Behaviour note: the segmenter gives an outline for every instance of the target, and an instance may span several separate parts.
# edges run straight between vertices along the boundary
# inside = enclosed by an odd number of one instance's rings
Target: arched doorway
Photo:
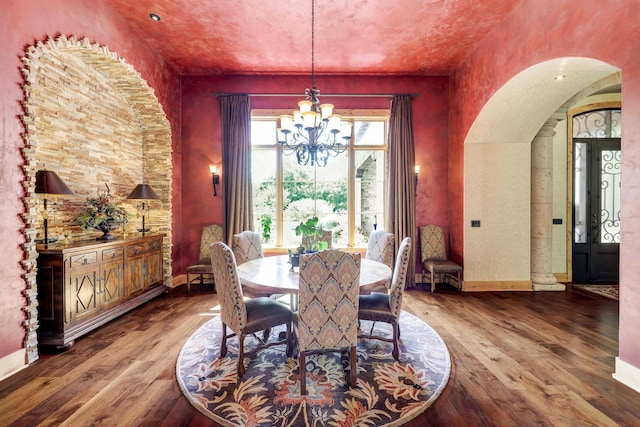
[[[534,65],[515,76],[493,95],[477,117],[465,140],[464,155],[464,243],[465,290],[531,290],[531,185],[531,143],[547,120],[563,105],[587,86],[619,71],[609,64],[588,58],[558,58],[553,60]],[[567,78],[560,80],[554,79],[561,71]],[[480,227],[472,227],[472,222],[480,221]]]

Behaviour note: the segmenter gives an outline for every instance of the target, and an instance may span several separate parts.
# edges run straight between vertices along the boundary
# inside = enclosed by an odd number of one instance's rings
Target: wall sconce
[[[415,176],[415,185],[417,191],[418,182],[418,178],[420,171],[420,165],[416,165],[414,166]]]
[[[219,176],[217,173],[217,167],[213,165],[209,166],[212,176],[213,192],[213,196],[217,196],[217,192],[216,187],[219,183]]]
[[[142,200],[141,206],[137,210],[142,213],[142,228],[137,230],[143,234],[143,235],[151,229],[145,227],[145,217],[146,213],[150,211],[150,204],[145,200],[158,200],[159,198],[152,188],[147,184],[138,184],[131,193],[127,197],[127,199],[134,200]]]
[[[44,230],[44,238],[42,242],[47,248],[49,243],[48,232],[48,196],[56,195],[74,194],[55,172],[47,170],[40,170],[36,172],[35,194],[42,194],[44,198],[43,203],[43,211],[42,211]],[[56,200],[55,196],[53,196],[54,207],[55,206]]]

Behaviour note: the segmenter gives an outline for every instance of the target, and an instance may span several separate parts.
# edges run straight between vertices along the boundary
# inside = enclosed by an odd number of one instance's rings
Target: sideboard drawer
[[[115,248],[112,248],[103,250],[102,253],[102,260],[105,261],[110,261],[118,259],[121,259],[123,256],[123,248],[119,247]]]
[[[95,263],[99,260],[98,259],[97,252],[91,251],[92,252],[87,252],[78,255],[74,255],[70,257],[70,268],[75,268]]]
[[[146,247],[145,243],[138,243],[134,244],[131,244],[127,246],[126,250],[127,256],[135,256],[144,253],[146,249]]]

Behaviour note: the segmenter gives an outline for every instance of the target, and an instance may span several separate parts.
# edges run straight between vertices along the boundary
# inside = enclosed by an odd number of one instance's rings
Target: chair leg
[[[306,387],[306,352],[301,350],[300,354],[299,359],[300,370],[299,368],[300,374],[300,393],[301,395],[305,395],[307,394]]]
[[[227,343],[226,345],[227,337],[227,328],[226,324],[222,323],[222,336],[220,350],[220,356],[221,358],[226,356],[227,350]]]
[[[239,340],[238,357],[237,370],[238,378],[240,379],[243,375],[245,371],[244,362],[244,345],[245,335],[246,334],[242,333],[238,336]]]
[[[435,291],[435,276],[434,271],[431,271],[431,292],[434,293]]]
[[[396,361],[399,361],[399,351],[398,340],[400,332],[399,329],[399,323],[395,322],[392,324],[393,328],[393,348],[392,355]]]
[[[287,357],[291,357],[293,353],[293,346],[292,331],[291,322],[287,322],[286,331],[287,329],[287,336],[286,353]]]
[[[190,277],[190,273],[187,273],[187,290],[189,294],[190,292],[190,286],[191,282]]]
[[[350,353],[349,357],[350,361],[350,384],[351,388],[355,388],[357,385],[357,357],[356,346],[351,346],[350,349]]]

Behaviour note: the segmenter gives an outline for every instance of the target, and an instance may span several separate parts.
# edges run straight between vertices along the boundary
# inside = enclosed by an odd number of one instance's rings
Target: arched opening
[[[464,246],[465,290],[531,289],[532,259],[532,143],[547,121],[564,108],[566,120],[566,105],[587,87],[620,71],[609,64],[589,58],[559,58],[530,67],[515,76],[493,95],[477,117],[466,138],[464,150]],[[480,220],[480,227],[472,227],[471,222]],[[561,74],[564,79],[556,79]]]
[[[171,152],[171,127],[153,90],[133,67],[107,48],[83,39],[61,36],[27,48],[24,59],[25,94],[23,122],[25,126],[24,170],[25,208],[24,220],[26,285],[27,334],[26,338],[27,362],[31,363],[38,358],[37,348],[36,241],[42,229],[42,203],[34,192],[36,171],[45,168],[56,172],[75,194],[59,200],[54,206],[51,235],[60,235],[62,226],[66,226],[74,240],[95,238],[74,223],[85,197],[92,197],[107,184],[118,199],[123,200],[136,185],[143,182],[150,184],[159,197],[148,217],[148,224],[157,232],[166,233],[163,266],[165,285],[171,286],[171,177],[172,173]],[[136,221],[136,205],[122,203],[130,211],[132,220]]]

